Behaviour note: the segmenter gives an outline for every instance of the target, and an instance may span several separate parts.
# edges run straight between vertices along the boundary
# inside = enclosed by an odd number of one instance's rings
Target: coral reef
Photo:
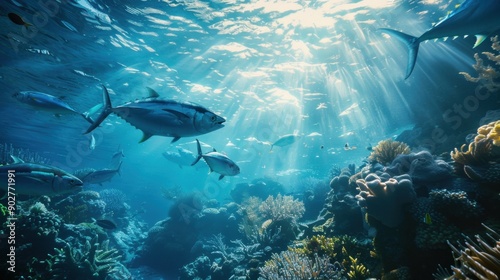
[[[317,255],[311,258],[303,254],[291,251],[284,251],[278,254],[273,252],[271,260],[267,261],[264,266],[259,269],[262,277],[268,280],[293,279],[342,279],[342,272],[340,269],[339,265],[331,265],[329,256],[323,256],[321,257]]]
[[[383,140],[378,143],[374,148],[373,146],[372,152],[367,159],[371,162],[377,162],[383,165],[390,164],[398,155],[402,154],[406,154],[410,153],[410,149],[408,145],[402,142],[395,141],[391,139],[386,139],[388,140]]]
[[[83,191],[76,194],[67,197],[56,203],[55,203],[54,207],[57,213],[59,213],[65,222],[65,223],[76,224],[86,222],[90,222],[93,218],[98,217],[102,217],[105,213],[105,208],[106,204],[100,197],[99,193],[94,191]]]
[[[450,179],[452,175],[453,168],[443,160],[434,158],[434,156],[427,151],[421,151],[417,153],[403,154],[399,155],[394,159],[390,165],[385,168],[385,172],[389,173],[392,176],[405,174],[409,174],[414,183],[424,183],[437,182]]]
[[[457,246],[453,246],[449,241],[448,243],[451,248],[456,265],[451,267],[453,275],[445,279],[469,279],[473,278],[482,279],[498,279],[498,275],[500,275],[500,234],[483,224],[483,225],[489,233],[487,235],[493,245],[489,245],[488,242],[478,235],[475,236],[476,242],[469,237],[465,237],[465,244],[460,244]]]
[[[36,152],[31,151],[28,149],[19,148],[15,147],[10,143],[0,144],[0,165],[4,165],[8,164],[12,162],[11,156],[14,156],[28,163],[49,164],[50,160],[41,156]]]
[[[472,66],[477,72],[478,77],[472,77],[469,73],[463,72],[458,73],[463,75],[467,81],[473,82],[479,84],[476,91],[481,91],[479,90],[485,89],[491,92],[494,92],[500,89],[500,83],[499,79],[500,75],[500,69],[489,65],[485,65],[483,60],[477,52],[474,56],[476,63]],[[498,36],[493,36],[495,37],[491,37],[492,44],[491,46],[493,51],[496,51],[496,54],[491,52],[483,52],[482,54],[486,56],[490,61],[495,63],[496,66],[500,65],[500,43],[498,40]]]
[[[494,184],[498,184],[500,180],[500,121],[495,121],[482,126],[477,129],[477,135],[469,145],[467,150],[465,144],[461,146],[459,151],[456,147],[450,154],[455,163],[455,167],[458,172],[463,173],[473,180],[481,183]]]
[[[47,261],[49,269],[52,273],[52,279],[131,279],[130,272],[118,260],[122,257],[116,249],[110,249],[108,240],[99,243],[96,236],[91,241],[87,240],[83,246],[76,246],[68,243],[61,249],[56,249],[56,255],[50,255],[51,258]]]
[[[481,218],[484,214],[484,209],[475,201],[470,199],[465,191],[451,191],[444,189],[433,190],[429,193],[429,197],[435,209],[436,209],[445,215],[449,219],[457,224],[461,224],[463,225],[477,223],[481,222]]]
[[[294,200],[292,196],[283,196],[280,194],[278,194],[275,199],[273,196],[269,196],[259,207],[259,211],[264,219],[270,219],[273,221],[290,220],[295,221],[300,218],[304,214],[305,210],[304,205],[301,201]]]
[[[105,189],[98,192],[101,199],[105,202],[105,212],[113,214],[110,216],[122,216],[125,214],[126,210],[130,208],[125,201],[126,197],[124,193],[117,189]]]
[[[395,176],[394,178],[390,178],[389,174],[384,173],[379,176],[375,174],[370,174],[364,179],[356,180],[360,192],[356,197],[360,206],[366,210],[368,214],[389,227],[397,227],[403,222],[404,216],[404,211],[403,207],[407,204],[413,202],[416,196],[411,179],[408,175]]]

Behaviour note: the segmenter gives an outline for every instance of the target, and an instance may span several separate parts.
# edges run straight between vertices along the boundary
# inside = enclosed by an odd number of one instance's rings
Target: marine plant
[[[464,235],[465,239],[464,244],[459,243],[456,247],[449,242],[448,243],[451,248],[455,263],[451,268],[453,275],[452,275],[444,280],[461,279],[499,279],[500,271],[500,235],[499,233],[483,224],[488,233],[487,232],[488,241],[479,235],[475,235],[475,241],[471,238]],[[493,245],[488,244],[493,242]]]
[[[459,74],[463,75],[467,81],[473,82],[479,84],[475,91],[481,91],[483,88],[491,92],[494,92],[500,89],[500,68],[489,65],[485,65],[484,61],[477,52],[474,56],[476,62],[473,66],[477,73],[477,77],[473,77],[469,73],[463,72],[459,72]],[[491,38],[492,43],[491,48],[497,53],[489,52],[482,52],[482,54],[486,56],[490,62],[494,62],[496,66],[500,65],[500,43],[498,39],[498,35]]]
[[[8,213],[8,208],[1,203],[0,204],[0,210],[2,214],[2,216],[6,216],[9,212]]]
[[[302,217],[305,211],[304,204],[300,201],[296,199],[294,200],[292,196],[283,196],[280,194],[278,194],[275,199],[273,196],[269,196],[259,207],[259,211],[264,219],[270,219],[274,221],[288,220],[295,221]]]
[[[109,248],[109,239],[99,243],[97,240],[97,235],[91,241],[87,240],[83,246],[78,247],[74,246],[67,242],[63,248],[55,249],[56,255],[49,255],[50,257],[47,261],[49,269],[52,273],[52,279],[131,279],[131,273],[119,261],[121,256],[117,249]]]
[[[26,162],[42,164],[46,164],[50,163],[50,160],[41,156],[36,152],[31,151],[27,149],[15,147],[10,143],[0,144],[0,165],[11,164],[12,160],[11,156],[14,156]]]
[[[391,163],[398,155],[403,154],[409,154],[411,150],[409,146],[403,142],[395,141],[391,139],[386,139],[388,140],[383,140],[378,143],[375,147],[373,147],[372,151],[368,158],[369,162],[377,162],[383,165],[387,165]]]

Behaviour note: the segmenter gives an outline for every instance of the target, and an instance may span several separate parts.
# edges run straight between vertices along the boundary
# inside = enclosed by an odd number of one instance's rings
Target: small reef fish
[[[211,172],[216,172],[220,174],[219,181],[226,176],[234,176],[240,174],[240,169],[237,164],[230,159],[225,155],[216,151],[210,152],[202,155],[201,147],[198,140],[196,138],[198,155],[194,162],[190,165],[195,165],[202,157],[209,167]]]
[[[168,100],[157,98],[158,94],[150,89],[150,97],[140,100],[136,100],[116,107],[112,107],[108,91],[104,85],[103,90],[104,107],[101,113],[92,125],[88,129],[85,133],[89,133],[101,124],[109,114],[114,113],[144,133],[140,143],[145,141],[154,135],[173,137],[172,143],[177,141],[182,137],[195,136],[208,133],[224,127],[225,119],[219,116],[202,106],[191,103]]]
[[[15,162],[11,164],[0,166],[0,176],[1,180],[0,185],[0,189],[5,192],[9,191],[24,195],[34,195],[38,196],[47,195],[49,196],[81,191],[83,183],[80,179],[61,169],[51,166],[43,164],[27,163],[16,157],[11,156]],[[14,174],[15,184],[10,187],[14,187],[16,191],[8,190],[8,179],[9,173]],[[14,170],[14,172],[9,172],[9,170]]]
[[[415,37],[395,30],[384,28],[380,29],[381,32],[394,36],[406,45],[409,51],[408,61],[406,70],[405,79],[410,76],[414,68],[416,61],[420,43],[428,40],[451,37],[472,35],[476,36],[475,48],[479,45],[490,35],[500,28],[500,1],[496,0],[465,0],[458,8],[419,37]]]
[[[367,147],[365,148],[369,151],[373,151],[373,148],[371,144],[369,143]]]
[[[22,103],[27,104],[41,110],[47,111],[53,113],[57,118],[64,114],[77,114],[81,116],[86,120],[92,124],[92,120],[89,120],[85,115],[78,112],[61,99],[51,95],[44,93],[32,91],[23,91],[19,92],[15,92],[12,96]]]
[[[301,136],[294,134],[289,134],[281,136],[278,140],[276,140],[273,144],[272,142],[270,151],[272,151],[273,147],[275,146],[282,147],[290,145],[297,141],[297,140],[301,138]]]
[[[122,158],[126,157],[125,156],[122,149],[119,147],[117,152],[114,153],[111,159],[110,168],[113,169],[118,169],[122,162]]]
[[[181,168],[184,166],[191,166],[192,162],[196,160],[197,156],[189,150],[181,148],[177,148],[177,152],[169,151],[163,152],[162,155],[168,160],[176,164]]]
[[[109,181],[117,174],[122,175],[120,174],[121,162],[120,165],[115,169],[104,169],[98,170],[90,169],[82,171],[78,171],[74,173],[81,179],[81,181],[85,184],[98,184],[102,186],[102,183]]]
[[[430,214],[428,213],[426,213],[423,220],[425,224],[430,225],[432,224],[432,220]]]
[[[358,148],[355,146],[350,146],[347,142],[344,146],[344,150],[355,150]]]
[[[92,133],[89,145],[89,149],[92,150],[94,150],[96,146],[96,141],[94,136]]]
[[[99,220],[95,220],[95,224],[96,224],[104,229],[113,230],[117,228],[117,227],[116,223],[111,220],[107,219],[97,219]]]
[[[14,23],[18,25],[21,25],[27,27],[32,26],[32,24],[25,22],[22,18],[22,17],[14,13],[8,13],[8,18]]]

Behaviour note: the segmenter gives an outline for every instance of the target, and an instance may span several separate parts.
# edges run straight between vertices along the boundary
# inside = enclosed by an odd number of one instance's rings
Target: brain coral
[[[358,179],[356,183],[360,192],[356,197],[360,206],[366,209],[368,214],[388,227],[397,227],[403,222],[404,216],[404,211],[403,206],[414,201],[416,196],[411,179],[407,174],[390,178],[389,174],[384,173],[379,176],[373,173],[368,175],[365,179]]]

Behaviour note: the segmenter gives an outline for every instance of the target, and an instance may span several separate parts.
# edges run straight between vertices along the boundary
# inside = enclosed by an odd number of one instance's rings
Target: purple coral
[[[390,178],[390,174],[383,173],[379,176],[371,172],[365,179],[357,179],[356,183],[360,192],[356,197],[360,206],[366,209],[368,214],[388,227],[397,227],[403,222],[404,216],[404,211],[403,206],[414,201],[416,196],[410,176],[406,174]]]

